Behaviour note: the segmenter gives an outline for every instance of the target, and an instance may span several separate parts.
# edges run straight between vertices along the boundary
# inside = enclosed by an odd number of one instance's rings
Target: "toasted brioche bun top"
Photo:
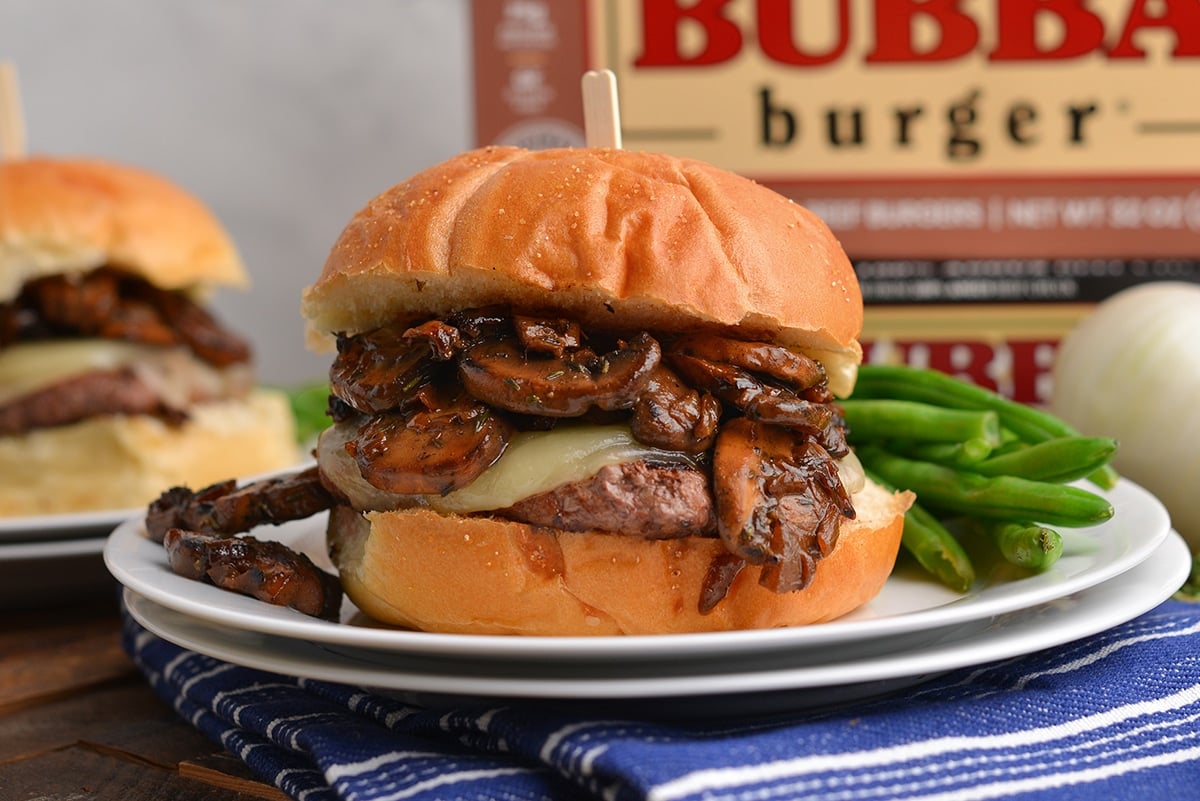
[[[0,303],[14,298],[25,282],[44,276],[66,273],[82,273],[106,265],[140,275],[161,288],[189,290],[217,285],[243,285],[247,282],[243,264],[228,234],[206,206],[179,187],[149,172],[100,160],[33,158],[0,162]]]
[[[584,148],[533,151],[512,147],[490,147],[462,153],[384,191],[353,217],[335,243],[318,280],[304,291],[302,305],[313,347],[327,346],[329,333],[360,333],[402,318],[494,304],[557,310],[586,325],[673,331],[735,327],[797,347],[828,362],[857,364],[861,358],[862,297],[852,266],[828,227],[807,209],[750,180],[699,161],[636,151]]]

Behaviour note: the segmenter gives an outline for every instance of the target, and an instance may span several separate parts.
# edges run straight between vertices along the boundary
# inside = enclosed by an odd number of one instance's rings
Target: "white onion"
[[[1053,371],[1051,411],[1087,434],[1117,438],[1119,447],[1114,463],[1118,471],[1156,495],[1168,508],[1174,526],[1195,550],[1200,550],[1200,285],[1173,282],[1143,284],[1116,294],[1098,306],[1061,341]]]

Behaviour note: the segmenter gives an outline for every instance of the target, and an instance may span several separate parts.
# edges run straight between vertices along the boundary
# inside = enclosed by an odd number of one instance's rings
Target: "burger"
[[[204,307],[213,287],[245,285],[245,270],[227,234],[205,205],[170,182],[141,170],[97,160],[31,158],[0,162],[0,516],[22,516],[130,508],[147,503],[166,487],[282,468],[298,462],[293,420],[284,395],[256,388],[251,350],[244,340],[218,322]]]
[[[827,226],[803,207],[749,180],[701,162],[654,153],[582,148],[543,150],[491,147],[463,153],[379,194],[349,221],[301,303],[311,343],[336,351],[330,373],[332,422],[315,449],[320,478],[333,499],[326,539],[346,593],[364,613],[379,621],[426,631],[526,635],[651,634],[794,626],[837,618],[877,596],[893,567],[910,496],[869,482],[854,456],[836,398],[851,392],[861,355],[862,300],[852,267]]]

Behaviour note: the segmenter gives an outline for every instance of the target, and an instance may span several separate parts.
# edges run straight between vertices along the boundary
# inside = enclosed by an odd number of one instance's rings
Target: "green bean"
[[[922,567],[946,586],[958,592],[965,592],[975,580],[975,571],[970,559],[955,536],[918,502],[914,502],[905,514],[901,544]],[[877,474],[867,471],[867,475],[876,483],[894,492],[895,488]]]
[[[982,443],[990,449],[1001,444],[999,418],[996,412],[945,408],[924,403],[890,399],[864,400],[847,399],[839,404],[844,409],[846,422],[854,436],[869,440],[900,438],[937,442],[954,442],[973,441]]]
[[[1008,475],[1021,477],[1033,480],[1063,483],[1086,477],[1110,461],[1117,449],[1117,442],[1111,438],[1095,437],[1062,437],[1027,446],[968,465],[964,468],[988,476]]]
[[[985,476],[963,472],[931,463],[908,459],[891,453],[876,445],[856,445],[860,462],[892,485],[914,491],[927,507],[967,516],[1009,520],[1035,520],[1050,525],[1073,527],[1093,525],[1112,517],[1113,506],[1104,498],[1075,486],[1036,481],[1012,476]]]
[[[1015,565],[1037,571],[1046,570],[1060,559],[1063,548],[1062,537],[1055,529],[1033,523],[1002,521],[980,521],[979,524],[988,538],[993,542],[1006,560]]]
[[[859,369],[854,394],[855,399],[889,398],[914,401],[961,409],[983,409],[995,411],[1003,425],[1031,444],[1061,437],[1080,436],[1079,432],[1058,417],[1030,406],[1007,399],[985,388],[959,380],[937,370],[886,365],[862,365]],[[1116,485],[1117,473],[1110,465],[1106,465],[1087,477],[1102,488],[1110,489]]]
[[[887,440],[886,447],[893,452],[919,460],[933,462],[947,466],[968,469],[992,456],[996,452],[980,440],[965,440],[961,442],[921,442],[910,440]]]
[[[1002,425],[1001,428],[1001,444],[993,450],[991,455],[994,456],[1005,454],[1028,447],[1029,443],[1024,441],[1014,432],[1010,429]]]
[[[864,364],[859,369],[854,394],[855,398],[896,398],[961,409],[986,409],[994,411],[1000,416],[1002,424],[1027,441],[1037,442],[1056,437],[1078,435],[1077,431],[1058,418],[1027,405],[1009,400],[985,388],[959,380],[933,369]]]

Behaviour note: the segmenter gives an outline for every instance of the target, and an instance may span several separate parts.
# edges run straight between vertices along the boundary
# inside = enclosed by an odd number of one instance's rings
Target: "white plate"
[[[0,543],[28,542],[106,536],[124,521],[143,516],[146,507],[137,508],[104,510],[50,515],[11,517],[0,517]]]
[[[1117,514],[1104,524],[1086,529],[1064,529],[1064,555],[1050,571],[1012,581],[1000,575],[983,575],[966,595],[955,594],[919,572],[896,570],[878,597],[859,610],[835,622],[798,628],[699,634],[622,637],[518,637],[436,634],[376,627],[365,620],[348,600],[343,608],[341,624],[324,621],[175,575],[169,568],[163,548],[146,537],[141,521],[128,521],[111,534],[104,554],[108,567],[122,584],[153,602],[201,620],[232,628],[305,640],[330,646],[423,655],[546,661],[646,660],[711,658],[721,654],[856,645],[861,649],[886,649],[892,637],[936,630],[1027,608],[1075,593],[1123,573],[1147,558],[1169,533],[1169,518],[1161,503],[1138,485],[1123,480],[1109,495]],[[260,537],[279,540],[309,555],[319,565],[327,567],[323,515],[259,531]]]
[[[106,537],[100,536],[87,538],[42,542],[23,542],[10,544],[0,543],[0,563],[49,560],[82,556],[102,556],[106,543]]]
[[[335,652],[313,642],[218,626],[165,607],[127,590],[124,597],[131,614],[149,630],[183,647],[230,662],[282,674],[364,686],[436,706],[484,699],[552,699],[600,703],[611,714],[613,701],[640,699],[632,708],[646,714],[688,712],[686,699],[705,696],[704,714],[742,713],[839,703],[899,688],[949,670],[1022,655],[1091,635],[1143,614],[1168,598],[1186,579],[1190,563],[1188,547],[1173,531],[1144,562],[1106,582],[985,622],[964,625],[935,645],[922,644],[862,659],[842,659],[829,652],[830,659],[817,665],[803,660],[804,651],[779,651],[718,661],[701,670],[681,671],[679,661],[645,666],[565,663],[534,671],[528,663],[486,662],[461,657],[436,659],[398,654]]]
[[[87,538],[42,542],[0,543],[0,609],[41,607],[64,604],[106,593],[110,604],[116,584],[104,565],[102,555],[106,537],[95,536]]]
[[[146,512],[146,504],[138,507],[18,517],[0,517],[0,544],[8,542],[27,542],[105,536],[109,535],[117,526],[126,521],[143,518]],[[240,484],[299,471],[315,463],[310,459],[305,459],[293,467],[254,475],[241,479]]]

